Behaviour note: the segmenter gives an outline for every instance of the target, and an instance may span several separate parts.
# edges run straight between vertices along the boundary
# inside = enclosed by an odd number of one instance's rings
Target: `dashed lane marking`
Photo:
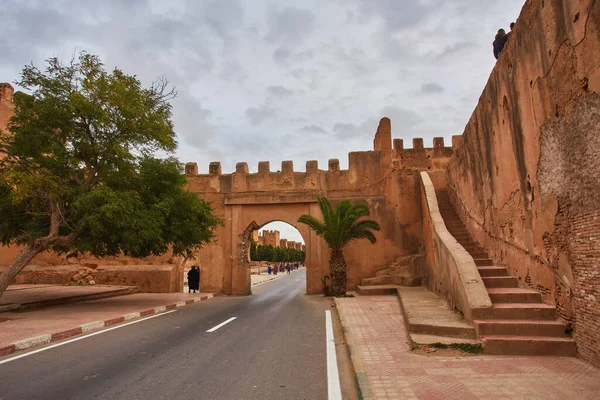
[[[221,323],[210,329],[205,332],[210,333],[211,333],[219,329],[220,328],[236,319],[238,317],[233,317]]]

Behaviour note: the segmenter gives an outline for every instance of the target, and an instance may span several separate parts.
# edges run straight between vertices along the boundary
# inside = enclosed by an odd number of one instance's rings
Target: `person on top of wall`
[[[510,32],[505,36],[507,36],[507,40],[510,39],[510,36],[512,32],[515,25],[516,25],[515,22],[511,22],[510,27]]]
[[[504,29],[499,29],[497,35],[496,33],[495,39],[493,43],[493,52],[496,59],[498,59],[507,41],[508,37]]]

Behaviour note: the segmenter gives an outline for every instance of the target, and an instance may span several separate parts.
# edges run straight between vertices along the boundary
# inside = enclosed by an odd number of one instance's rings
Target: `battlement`
[[[346,191],[367,190],[373,195],[381,190],[369,182],[379,182],[393,170],[420,171],[445,169],[456,147],[462,140],[462,136],[453,136],[452,147],[446,147],[442,137],[433,138],[432,147],[425,147],[423,138],[413,138],[411,148],[404,148],[404,139],[392,139],[390,118],[382,118],[375,134],[374,143],[374,150],[352,152],[348,154],[348,170],[341,169],[339,159],[328,159],[327,169],[320,169],[318,160],[310,160],[305,163],[305,171],[295,171],[293,162],[289,160],[282,161],[280,167],[274,172],[269,161],[258,161],[257,173],[250,173],[247,162],[238,162],[233,173],[223,174],[221,163],[216,161],[211,162],[208,167],[208,174],[198,174],[198,166],[195,162],[186,164],[185,170],[190,186],[200,192],[227,193],[254,191],[262,192],[275,191]]]
[[[187,176],[218,176],[235,174],[240,175],[252,175],[267,176],[271,174],[281,174],[285,175],[304,174],[310,175],[322,172],[346,172],[363,166],[365,156],[376,162],[380,161],[378,152],[392,152],[392,158],[401,160],[401,166],[408,168],[420,168],[426,159],[437,158],[448,158],[452,156],[453,152],[462,142],[462,135],[452,136],[452,147],[445,146],[443,137],[437,137],[433,139],[433,147],[424,147],[424,142],[422,138],[412,138],[412,148],[404,148],[404,139],[393,139],[393,148],[377,151],[349,152],[349,170],[340,170],[340,159],[328,159],[328,170],[320,170],[318,160],[311,160],[306,162],[305,171],[295,171],[293,161],[282,161],[280,169],[275,172],[271,170],[270,161],[258,161],[258,173],[250,173],[247,162],[237,162],[234,174],[223,174],[221,163],[216,161],[210,163],[208,167],[208,174],[198,174],[198,163],[191,162],[186,164],[185,171]],[[417,158],[424,159],[417,162]]]

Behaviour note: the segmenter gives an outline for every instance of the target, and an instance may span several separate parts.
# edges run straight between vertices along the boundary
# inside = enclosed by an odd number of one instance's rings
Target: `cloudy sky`
[[[68,59],[75,51],[84,50],[99,55],[109,69],[117,67],[149,84],[159,76],[164,76],[176,86],[179,94],[173,102],[174,120],[179,142],[177,153],[182,162],[197,161],[200,173],[207,173],[209,161],[221,161],[224,173],[233,172],[236,162],[247,161],[251,172],[256,172],[258,161],[269,160],[273,171],[278,171],[282,160],[293,160],[295,170],[304,172],[306,160],[318,160],[321,168],[326,168],[328,158],[340,158],[341,168],[347,168],[347,152],[370,149],[379,118],[391,117],[393,136],[411,144],[413,137],[422,137],[430,147],[434,136],[444,136],[448,144],[452,135],[461,133],[476,104],[494,63],[491,44],[495,32],[517,18],[524,0],[487,1],[475,0],[171,0],[46,0],[34,1],[0,0],[3,17],[0,26],[0,81],[14,82],[24,65],[32,62],[40,67],[50,55]]]

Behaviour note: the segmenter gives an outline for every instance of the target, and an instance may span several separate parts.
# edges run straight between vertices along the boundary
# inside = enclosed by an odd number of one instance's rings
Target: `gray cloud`
[[[329,158],[339,158],[344,169],[348,151],[370,150],[379,119],[384,116],[391,117],[394,137],[422,137],[429,144],[433,136],[449,136],[461,132],[470,117],[495,61],[491,53],[491,42],[497,29],[516,19],[524,0],[507,0],[502,2],[419,0],[411,2],[392,0],[306,0],[300,4],[291,0],[220,0],[159,2],[147,0],[63,0],[59,2],[21,0],[3,3],[0,48],[0,81],[15,81],[23,65],[31,63],[43,68],[44,59],[55,55],[66,60],[82,48],[100,56],[109,70],[117,66],[128,74],[135,74],[146,86],[161,74],[178,87],[180,94],[173,102],[173,118],[180,145],[177,154],[183,162],[192,160],[207,166],[210,161],[221,160],[224,172],[232,172],[237,161],[247,161],[254,171],[259,160],[269,160],[276,166],[284,159],[293,160],[298,169],[309,159],[317,159],[324,166]],[[311,139],[293,142],[288,139],[300,135]]]
[[[309,133],[326,133],[325,129],[317,125],[308,125],[303,127],[299,130],[302,132]]]
[[[259,108],[248,108],[246,111],[246,115],[250,121],[253,126],[260,125],[268,119],[275,117],[277,113],[276,110],[265,105],[264,105]]]
[[[290,89],[286,88],[282,86],[269,86],[266,90],[268,95],[276,99],[282,100],[291,97],[294,93],[294,91]]]
[[[439,84],[435,82],[429,82],[431,83],[426,83],[421,85],[421,92],[426,94],[430,94],[441,93],[444,91],[444,88]]]
[[[312,32],[315,28],[315,23],[316,19],[314,14],[310,11],[305,9],[300,9],[293,7],[286,7],[280,10],[272,10],[269,16],[268,23],[268,32],[266,39],[271,42],[281,42],[298,43],[302,41],[306,35]]]
[[[396,123],[396,125],[400,126],[404,129],[410,129],[415,127],[424,122],[424,118],[412,110],[394,106],[386,106],[381,111],[381,115],[390,118],[392,124]]]

